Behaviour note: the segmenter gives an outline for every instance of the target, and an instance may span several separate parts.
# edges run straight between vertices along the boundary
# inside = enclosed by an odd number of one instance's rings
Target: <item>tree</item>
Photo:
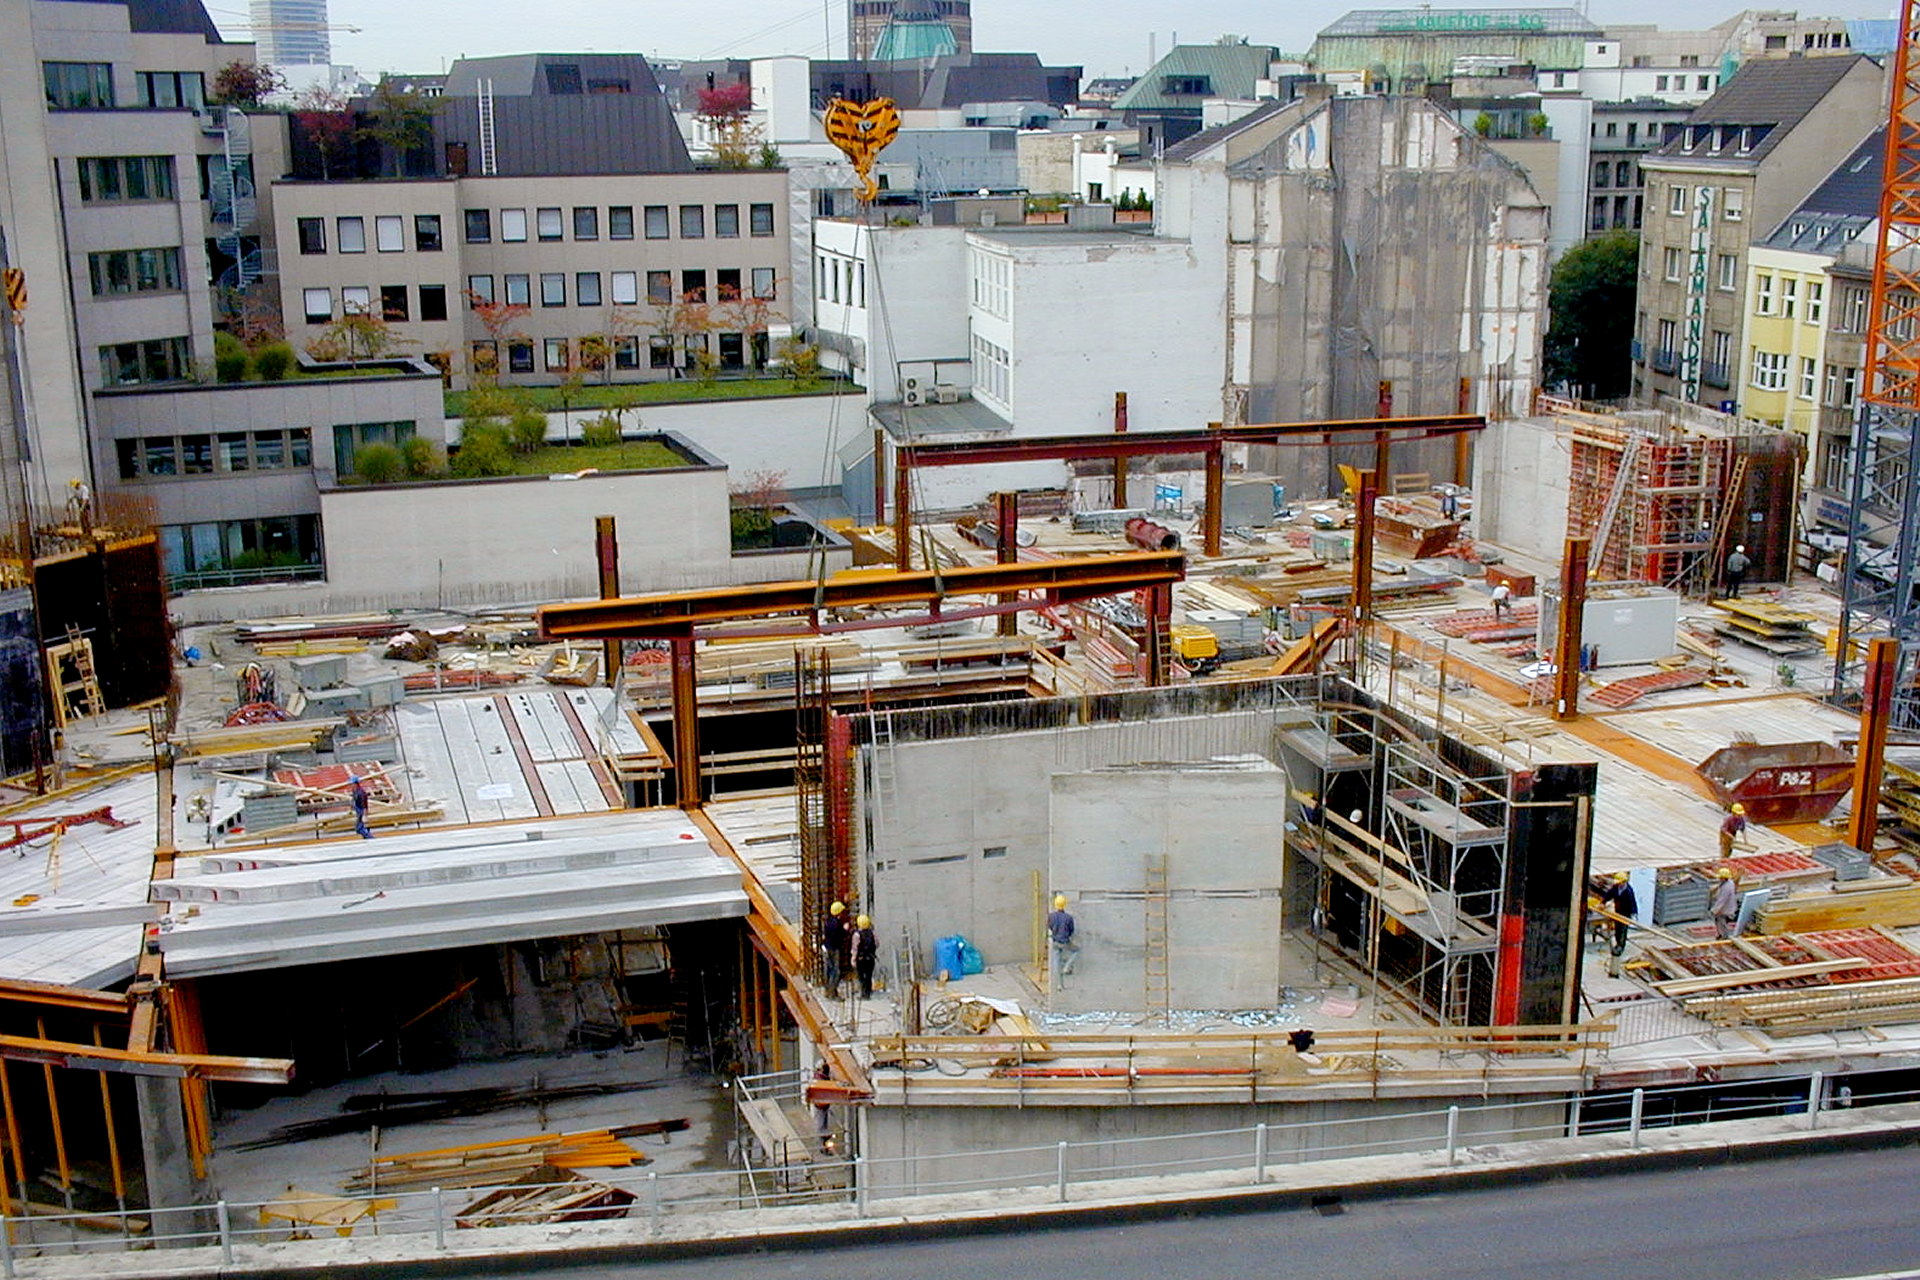
[[[270,65],[235,60],[224,65],[216,72],[211,90],[211,98],[215,103],[246,109],[259,108],[266,98],[286,87],[285,78]]]
[[[381,146],[385,155],[392,157],[393,176],[404,176],[408,167],[408,158],[428,148],[433,141],[435,116],[438,108],[437,101],[389,80],[382,80],[370,102],[371,121],[362,132]]]
[[[1626,395],[1630,385],[1630,345],[1635,307],[1639,242],[1636,232],[1619,228],[1568,249],[1553,269],[1550,290],[1550,322],[1545,341],[1546,377],[1550,383],[1567,383],[1583,389],[1588,398],[1606,400]]]
[[[752,98],[751,87],[746,84],[732,84],[699,90],[695,118],[710,132],[715,160],[724,169],[745,169],[750,167],[757,154],[761,156],[763,167],[775,167],[766,163],[761,148],[760,128],[749,120]]]
[[[414,345],[414,341],[397,334],[385,320],[367,313],[352,312],[332,322],[307,344],[306,352],[316,360],[330,363],[345,362],[357,365],[363,361],[377,360],[397,354],[401,348]]]
[[[323,86],[314,85],[300,95],[295,102],[294,121],[304,132],[319,160],[322,180],[331,180],[335,161],[350,157],[357,126],[346,99]]]
[[[476,317],[488,333],[492,343],[490,347],[479,350],[491,353],[491,364],[476,350],[470,362],[470,373],[476,380],[497,381],[500,369],[499,349],[518,341],[529,341],[527,335],[519,327],[519,321],[530,313],[530,306],[496,301],[469,290],[464,295]]]

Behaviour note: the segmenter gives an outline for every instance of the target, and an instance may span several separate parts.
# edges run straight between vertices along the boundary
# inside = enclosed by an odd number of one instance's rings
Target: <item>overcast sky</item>
[[[361,29],[333,33],[333,60],[368,73],[390,70],[433,73],[457,57],[523,52],[638,51],[648,55],[679,58],[750,57],[792,52],[818,57],[846,52],[843,0],[536,0],[405,0],[330,0],[331,21]],[[1229,32],[1288,50],[1306,50],[1316,31],[1358,5],[1214,0],[974,0],[975,46],[983,51],[1036,51],[1048,64],[1083,64],[1089,77],[1137,73],[1147,65],[1150,38],[1163,54],[1175,38],[1197,44]],[[1675,7],[1671,0],[1589,0],[1588,13],[1596,21],[1707,27],[1747,7],[1733,0]],[[1813,0],[1801,13],[1850,17],[1894,17],[1889,0]],[[210,0],[210,10],[233,38],[244,39],[245,0]]]

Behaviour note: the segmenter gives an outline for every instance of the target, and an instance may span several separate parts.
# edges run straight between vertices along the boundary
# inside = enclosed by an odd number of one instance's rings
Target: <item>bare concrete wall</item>
[[[1569,441],[1550,419],[1529,418],[1495,422],[1476,438],[1472,532],[1477,537],[1556,564],[1561,557],[1567,525],[1570,455]]]

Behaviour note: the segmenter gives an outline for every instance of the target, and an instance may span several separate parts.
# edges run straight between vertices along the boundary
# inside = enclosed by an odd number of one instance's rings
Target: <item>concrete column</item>
[[[179,1081],[170,1077],[134,1076],[134,1084],[142,1135],[142,1150],[149,1206],[156,1211],[206,1204],[210,1197],[210,1188],[194,1177]],[[155,1243],[161,1247],[183,1247],[197,1242],[189,1239],[167,1239],[196,1231],[212,1231],[211,1217],[204,1211],[198,1214],[156,1213],[153,1228]]]

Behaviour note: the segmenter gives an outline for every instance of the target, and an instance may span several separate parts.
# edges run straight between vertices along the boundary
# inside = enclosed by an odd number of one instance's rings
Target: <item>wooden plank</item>
[[[1715,974],[1655,983],[1654,988],[1669,997],[1680,997],[1733,987],[1754,985],[1868,967],[1871,962],[1858,957],[1790,965],[1771,965],[1767,967],[1722,974]]]

